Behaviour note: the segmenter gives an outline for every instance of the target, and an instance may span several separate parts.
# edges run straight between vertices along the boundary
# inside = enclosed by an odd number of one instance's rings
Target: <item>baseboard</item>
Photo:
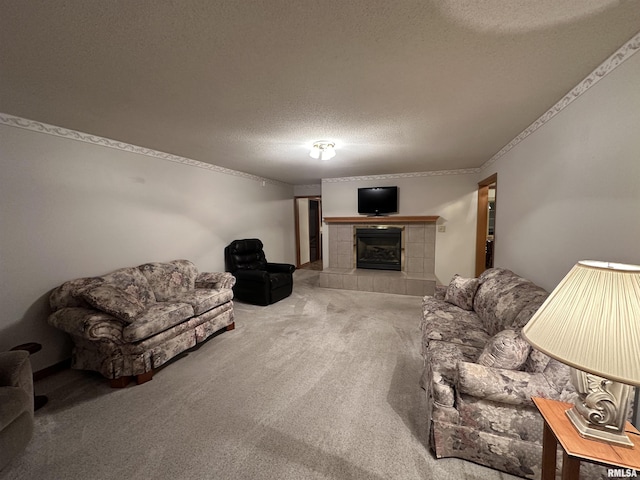
[[[34,382],[45,378],[59,372],[71,368],[71,358],[69,358],[50,366],[45,368],[37,371],[33,373],[33,378]]]

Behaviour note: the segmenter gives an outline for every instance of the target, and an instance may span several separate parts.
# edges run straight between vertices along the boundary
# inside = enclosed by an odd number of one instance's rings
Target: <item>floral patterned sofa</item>
[[[424,367],[422,385],[426,393],[430,445],[437,457],[458,457],[523,477],[539,478],[542,458],[542,420],[531,400],[532,395],[571,402],[575,394],[569,379],[569,367],[533,349],[520,335],[520,330],[549,295],[546,291],[507,269],[494,268],[486,271],[477,279],[465,279],[456,275],[447,287],[437,286],[434,296],[424,296],[421,326]],[[584,465],[580,478],[600,478],[596,469]]]
[[[48,319],[49,324],[68,333],[73,340],[72,368],[94,370],[111,380],[112,387],[124,387],[133,376],[139,384],[152,379],[153,371],[180,353],[202,342],[214,333],[224,328],[234,329],[233,296],[232,288],[236,279],[229,273],[198,272],[197,266],[187,260],[175,260],[167,263],[148,263],[137,267],[123,268],[102,276],[71,280],[54,289],[50,296],[51,314]]]

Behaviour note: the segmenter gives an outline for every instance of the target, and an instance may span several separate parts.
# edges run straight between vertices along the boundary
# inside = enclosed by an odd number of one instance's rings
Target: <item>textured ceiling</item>
[[[640,0],[430,0],[295,0],[231,1],[159,0],[64,1],[0,0],[0,111],[293,184],[317,183],[322,178],[472,168],[479,167],[561,98],[640,29]],[[308,157],[309,144],[323,138],[337,141],[337,157],[325,163]]]

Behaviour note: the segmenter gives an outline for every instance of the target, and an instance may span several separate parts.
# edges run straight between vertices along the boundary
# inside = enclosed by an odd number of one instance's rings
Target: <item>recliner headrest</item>
[[[263,243],[258,239],[249,239],[235,240],[229,245],[229,249],[230,253],[235,254],[243,254],[253,252],[261,251],[263,248]]]

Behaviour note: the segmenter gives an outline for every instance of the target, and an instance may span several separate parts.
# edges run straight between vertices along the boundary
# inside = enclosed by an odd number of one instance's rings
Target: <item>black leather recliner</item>
[[[281,263],[267,263],[263,249],[263,243],[258,239],[244,239],[234,241],[225,248],[225,262],[226,270],[235,276],[236,282],[233,288],[235,298],[245,302],[264,306],[269,305],[289,296],[292,292],[294,265]]]

